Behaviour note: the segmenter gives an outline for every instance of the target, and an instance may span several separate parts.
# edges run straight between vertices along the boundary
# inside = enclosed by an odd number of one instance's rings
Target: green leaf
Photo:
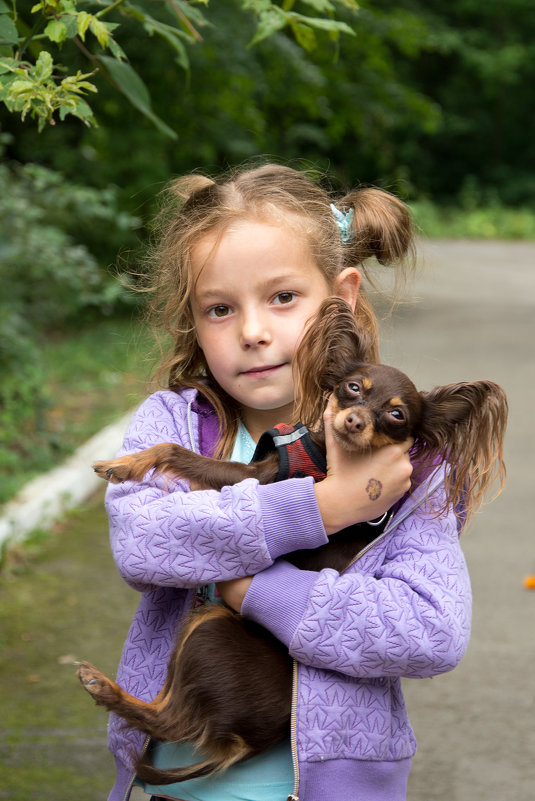
[[[70,15],[76,15],[78,12],[75,2],[71,2],[71,0],[54,0],[48,0],[49,3],[56,2],[59,12]]]
[[[248,46],[252,46],[262,41],[286,26],[288,19],[287,15],[280,9],[274,8],[269,10],[260,12],[259,19],[255,35]]]
[[[87,126],[96,125],[96,121],[92,111],[88,104],[83,99],[79,98],[74,102],[70,108],[65,107],[60,109],[59,114],[61,120],[64,120],[67,114],[70,114],[77,117],[84,122]]]
[[[0,74],[5,73],[10,73],[20,70],[20,63],[18,59],[4,57],[0,59]]]
[[[343,22],[312,17],[303,16],[303,15],[291,12],[287,16],[294,21],[315,28],[326,31],[334,31],[344,33],[351,35],[356,35],[354,30],[350,26]]]
[[[126,54],[120,46],[114,39],[110,39],[109,44],[109,49],[113,55],[117,60],[126,60],[127,58]]]
[[[5,14],[0,14],[0,38],[6,42],[13,44],[17,43],[19,38],[17,29],[12,19]]]
[[[53,19],[47,25],[44,30],[44,34],[53,42],[60,43],[64,41],[67,37],[67,27],[61,20]]]
[[[120,90],[132,104],[136,108],[148,118],[161,132],[174,139],[178,138],[176,132],[164,123],[152,110],[150,96],[147,88],[140,77],[128,63],[106,56],[96,56],[106,69],[114,82]]]
[[[0,14],[5,14],[10,13],[11,10],[4,1],[5,0],[0,0]]]
[[[109,39],[109,29],[106,23],[100,22],[96,17],[92,17],[90,24],[90,29],[97,39],[101,47],[103,48],[107,47]]]
[[[51,55],[46,51],[41,51],[35,66],[35,75],[38,80],[43,81],[51,77],[53,69],[53,60]]]
[[[77,14],[77,30],[78,34],[83,41],[85,41],[85,36],[90,24],[93,17],[88,12],[82,11]]]
[[[317,43],[316,37],[314,32],[310,27],[295,22],[291,22],[291,28],[298,44],[307,52],[311,52],[316,47]]]
[[[175,50],[177,55],[176,60],[179,65],[188,72],[189,69],[189,61],[186,49],[181,39],[183,38],[190,39],[185,33],[178,29],[161,22],[146,14],[141,21],[146,31],[151,36],[155,33],[165,39]]]
[[[78,25],[77,18],[78,14],[74,15],[65,16],[62,18],[66,28],[66,38],[71,39],[78,35]]]

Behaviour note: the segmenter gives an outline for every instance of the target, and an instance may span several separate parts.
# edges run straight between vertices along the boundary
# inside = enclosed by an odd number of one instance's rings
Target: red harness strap
[[[282,423],[277,425],[272,429],[263,433],[258,443],[252,461],[259,461],[268,454],[276,450],[279,456],[279,471],[274,481],[280,481],[289,478],[311,476],[318,482],[326,477],[326,461],[324,456],[311,439],[310,433],[307,427],[299,423],[295,426]]]

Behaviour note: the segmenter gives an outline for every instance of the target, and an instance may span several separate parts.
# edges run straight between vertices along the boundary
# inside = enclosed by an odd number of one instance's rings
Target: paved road
[[[473,634],[470,647],[461,665],[450,674],[430,680],[406,682],[406,699],[419,744],[408,796],[413,801],[518,801],[535,797],[535,591],[526,591],[521,584],[526,574],[535,574],[534,498],[535,408],[535,244],[517,243],[434,242],[424,246],[426,269],[411,287],[420,301],[404,306],[382,326],[382,358],[406,370],[422,390],[451,381],[487,378],[501,383],[509,395],[510,417],[506,448],[509,481],[501,497],[482,511],[462,538],[471,573],[474,596]]]

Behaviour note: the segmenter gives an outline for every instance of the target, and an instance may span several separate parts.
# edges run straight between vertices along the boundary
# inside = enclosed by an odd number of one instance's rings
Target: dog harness
[[[326,477],[327,467],[325,456],[317,447],[312,440],[309,430],[304,424],[298,423],[294,426],[282,423],[263,433],[259,440],[251,462],[260,461],[269,454],[277,450],[279,458],[279,469],[274,481],[278,482],[289,478],[300,478],[311,476],[317,481],[321,481]],[[366,527],[370,527],[370,540],[382,533],[395,509],[390,509],[377,519],[355,524],[362,530]]]
[[[327,467],[325,457],[312,440],[309,430],[305,425],[298,423],[294,426],[282,423],[262,434],[258,443],[251,462],[260,461],[270,453],[277,451],[279,458],[279,469],[274,481],[280,481],[290,478],[312,476],[315,481],[320,481],[326,477]]]

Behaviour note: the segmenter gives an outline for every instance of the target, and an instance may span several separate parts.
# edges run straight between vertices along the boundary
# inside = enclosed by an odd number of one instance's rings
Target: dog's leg
[[[246,478],[255,478],[264,484],[272,481],[277,472],[278,458],[276,454],[271,455],[262,461],[247,465],[236,462],[221,461],[197,454],[179,445],[171,443],[163,443],[139,452],[111,460],[98,461],[92,467],[100,477],[113,483],[120,483],[127,480],[140,481],[151,470],[177,478],[187,479],[195,489],[214,489],[219,490],[223,487],[232,485]]]
[[[115,682],[107,677],[90,663],[81,661],[77,673],[78,677],[83,687],[93,698],[97,704],[102,706],[124,718],[129,724],[147,733],[157,736],[157,723],[158,711],[154,704],[144,702],[127,693]]]

